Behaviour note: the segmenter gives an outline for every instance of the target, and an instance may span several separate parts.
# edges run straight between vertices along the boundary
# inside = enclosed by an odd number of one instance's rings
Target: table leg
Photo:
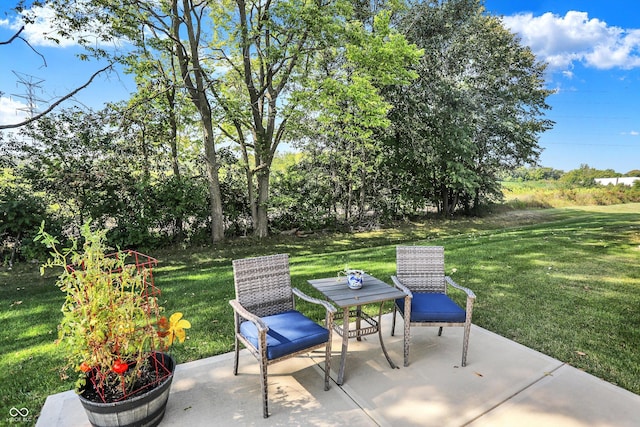
[[[356,320],[355,318],[356,324],[356,331],[360,331],[361,327],[362,307],[363,306],[357,306],[356,309]],[[361,341],[362,339],[358,332],[357,338],[356,336],[357,341]]]
[[[384,301],[383,300],[380,304],[378,320],[378,333],[381,347],[386,358],[390,365],[392,369],[398,369],[398,368],[391,359],[388,353],[384,344],[383,339],[381,325],[381,319]]]
[[[349,307],[345,307],[343,312],[342,341],[342,349],[339,369],[337,381],[336,381],[338,385],[342,385],[344,381],[344,376],[346,360],[348,350],[349,332]]]

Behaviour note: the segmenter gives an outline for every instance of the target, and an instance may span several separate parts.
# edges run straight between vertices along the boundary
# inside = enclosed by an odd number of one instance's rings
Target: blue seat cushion
[[[327,342],[329,335],[329,331],[294,309],[279,314],[267,316],[261,318],[269,328],[267,335],[267,358],[271,360]],[[241,324],[240,329],[241,334],[258,349],[258,332],[256,327],[252,322],[246,321]]]
[[[449,322],[453,323],[460,322],[465,322],[466,318],[466,312],[450,298],[446,294],[436,293],[414,293],[411,304],[411,322]],[[404,299],[397,299],[396,302],[404,318]]]

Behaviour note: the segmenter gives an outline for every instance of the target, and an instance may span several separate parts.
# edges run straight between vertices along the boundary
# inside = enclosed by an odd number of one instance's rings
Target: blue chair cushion
[[[442,322],[461,323],[466,321],[466,312],[445,294],[437,293],[413,293],[411,305],[411,322]],[[396,302],[404,318],[404,299],[397,299]]]
[[[325,328],[316,323],[296,310],[291,310],[279,314],[267,316],[261,318],[269,328],[267,335],[267,359],[272,360],[311,347],[327,342],[329,337],[329,331]],[[240,329],[241,334],[258,349],[258,332],[256,327],[252,322],[246,321],[241,324]]]

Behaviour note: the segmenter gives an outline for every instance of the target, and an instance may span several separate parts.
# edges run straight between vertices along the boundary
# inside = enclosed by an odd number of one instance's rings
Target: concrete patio
[[[460,367],[462,328],[445,328],[443,335],[438,337],[436,328],[412,328],[411,365],[391,370],[380,348],[377,335],[350,341],[344,386],[333,384],[329,392],[323,389],[321,354],[317,353],[272,365],[269,369],[269,419],[262,419],[258,364],[247,351],[242,352],[238,377],[233,375],[233,353],[226,354],[179,365],[176,371],[162,427],[235,426],[452,426],[606,426],[640,426],[640,397],[556,360],[474,325],[471,334],[467,367]],[[90,426],[74,391],[48,396],[37,423],[39,427],[75,427]],[[402,367],[402,336],[389,337],[391,315],[384,315],[383,323],[384,340],[391,357]],[[340,346],[339,337],[334,334],[332,378],[336,377]]]

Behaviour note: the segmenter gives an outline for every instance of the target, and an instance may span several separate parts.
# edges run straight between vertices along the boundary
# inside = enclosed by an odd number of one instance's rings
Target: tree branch
[[[46,58],[39,52],[24,38],[20,36],[20,35],[25,28],[23,25],[8,41],[4,41],[0,42],[0,45],[6,45],[11,44],[14,40],[19,39],[23,41],[32,51],[42,58],[45,68],[47,65]]]
[[[18,38],[21,33],[25,28],[23,25],[8,41],[4,41],[0,42],[0,45],[6,45],[11,43],[17,38]]]

